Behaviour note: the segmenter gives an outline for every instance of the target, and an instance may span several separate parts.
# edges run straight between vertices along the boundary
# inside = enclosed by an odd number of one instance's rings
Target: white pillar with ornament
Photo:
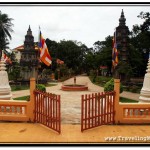
[[[0,62],[0,100],[12,100],[11,88],[9,84],[8,75],[6,69],[5,65],[6,66],[4,59],[4,55],[3,54]]]
[[[146,72],[144,79],[143,86],[141,90],[139,99],[139,103],[150,103],[150,54],[149,52],[149,57],[148,64]]]

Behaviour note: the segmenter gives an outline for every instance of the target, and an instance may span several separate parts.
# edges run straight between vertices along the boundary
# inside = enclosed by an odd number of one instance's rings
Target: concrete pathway
[[[87,84],[89,88],[89,90],[87,91],[62,91],[61,89],[62,83],[58,83],[58,85],[57,86],[47,87],[47,92],[49,92],[61,95],[61,111],[62,123],[67,123],[78,124],[80,123],[81,113],[81,95],[86,94],[90,94],[96,92],[102,92],[103,90],[103,88],[95,85],[91,83],[91,82],[87,76],[77,76],[76,79],[76,83],[79,84]],[[69,83],[73,84],[74,80],[73,78],[69,79],[70,80],[65,81],[65,83]]]
[[[18,91],[13,91],[12,94],[12,98],[15,98],[25,96],[30,95],[30,90],[22,90]]]
[[[119,95],[122,97],[128,98],[134,100],[139,101],[139,98],[140,94],[136,93],[134,93],[125,91]]]

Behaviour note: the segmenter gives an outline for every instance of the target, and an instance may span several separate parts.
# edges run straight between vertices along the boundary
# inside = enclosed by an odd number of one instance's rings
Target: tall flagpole
[[[116,37],[115,36],[116,28],[114,28],[113,37],[113,43],[112,47],[113,45],[112,50],[112,73],[114,77],[115,73],[115,69],[114,62],[114,57],[113,59],[114,55],[114,50]]]
[[[39,68],[40,62],[40,50],[39,46],[40,40],[41,35],[40,26],[39,27],[38,40],[38,45],[37,43],[38,51],[38,67]],[[39,77],[38,71],[40,70],[38,69],[37,74],[37,85],[38,83],[38,78],[39,80],[38,75]]]
[[[116,63],[115,63],[115,67],[114,70],[115,70],[115,77],[116,79],[119,79],[119,74],[118,71],[116,70],[116,67],[118,64],[116,65]],[[117,41],[116,41],[116,28],[115,28],[115,33],[114,36],[115,36],[115,42],[114,43],[115,43],[115,53],[116,53],[116,49],[117,49]],[[115,56],[118,57],[118,56]],[[118,50],[117,50],[118,51]],[[115,58],[116,59],[116,58]],[[115,60],[116,61],[116,60]]]

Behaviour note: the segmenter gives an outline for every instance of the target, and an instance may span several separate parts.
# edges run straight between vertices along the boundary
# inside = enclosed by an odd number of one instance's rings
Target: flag
[[[4,61],[8,64],[12,64],[12,62],[10,58],[4,53]]]
[[[117,49],[116,36],[116,30],[113,38],[113,43],[112,48],[113,46],[112,53],[112,65],[114,69],[118,64],[118,53]]]
[[[48,66],[50,66],[52,62],[52,59],[48,51],[48,50],[45,40],[42,36],[41,32],[40,30],[39,41],[40,55],[40,60]]]
[[[58,64],[62,64],[60,65],[64,64],[64,61],[63,61],[59,59],[57,59],[56,62]]]

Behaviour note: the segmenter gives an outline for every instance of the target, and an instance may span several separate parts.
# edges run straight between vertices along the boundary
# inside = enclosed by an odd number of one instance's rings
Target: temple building
[[[16,52],[17,59],[20,64],[21,68],[21,74],[22,80],[27,81],[29,81],[31,77],[37,78],[38,74],[38,68],[39,64],[38,61],[39,55],[38,57],[39,53],[38,48],[39,47],[35,46],[34,38],[32,34],[32,32],[30,26],[29,27],[27,33],[25,36],[25,38],[24,45],[22,45],[14,49],[15,54]]]
[[[117,47],[119,55],[119,60],[123,61],[128,62],[128,54],[129,56],[128,47],[128,42],[129,36],[128,38],[129,32],[128,26],[126,26],[126,18],[125,18],[123,10],[122,10],[120,19],[119,20],[119,25],[116,29],[116,35]]]
[[[129,34],[129,30],[127,25],[126,27],[126,19],[124,15],[123,8],[121,14],[121,15],[119,19],[119,25],[120,26],[116,27],[116,39],[118,54],[119,63],[121,62],[125,63],[129,63],[129,36],[128,38]],[[126,80],[126,74],[122,73],[119,73],[119,78],[122,80]]]

